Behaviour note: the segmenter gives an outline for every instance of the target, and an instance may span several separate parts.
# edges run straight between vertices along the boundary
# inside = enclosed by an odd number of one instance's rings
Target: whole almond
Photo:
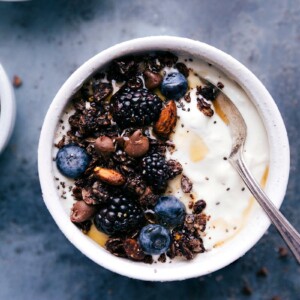
[[[158,120],[154,125],[154,132],[158,135],[164,138],[168,138],[171,133],[176,125],[177,119],[177,108],[175,102],[171,99],[161,111],[160,116]]]
[[[102,181],[111,185],[118,186],[123,185],[125,182],[126,181],[124,176],[120,173],[112,169],[108,169],[100,167],[96,167],[94,170],[94,174]]]
[[[115,147],[112,139],[106,136],[100,136],[95,140],[94,147],[95,151],[99,154],[107,155],[115,151]]]

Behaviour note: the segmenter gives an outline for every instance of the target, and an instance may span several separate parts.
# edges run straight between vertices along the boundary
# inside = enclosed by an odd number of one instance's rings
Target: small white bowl
[[[60,117],[71,96],[79,89],[84,81],[96,71],[102,68],[114,59],[125,55],[158,50],[169,51],[179,55],[183,54],[204,60],[214,65],[242,87],[256,107],[263,121],[269,140],[270,157],[269,174],[265,191],[278,208],[282,202],[285,194],[289,172],[289,145],[286,130],[280,114],[274,101],[262,83],[244,66],[232,57],[213,47],[203,43],[184,38],[160,36],[136,39],[116,45],[98,54],[86,62],[71,75],[57,93],[49,109],[45,119],[41,134],[38,153],[39,175],[45,204],[59,227],[66,236],[81,252],[100,265],[112,271],[132,278],[155,281],[162,281],[181,280],[207,274],[217,270],[231,263],[246,253],[262,236],[270,225],[270,221],[258,206],[247,224],[235,238],[225,243],[212,251],[199,255],[192,261],[183,261],[170,263],[149,265],[115,257],[84,234],[74,225],[70,222],[69,217],[63,208],[53,178],[53,167],[52,154],[54,137]]]
[[[8,77],[7,76],[4,69],[0,63],[0,153],[3,151],[8,142],[14,128],[16,111],[14,91]]]

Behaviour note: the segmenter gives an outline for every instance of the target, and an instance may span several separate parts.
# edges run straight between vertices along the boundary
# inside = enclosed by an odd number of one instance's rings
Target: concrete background
[[[0,299],[135,299],[250,299],[269,300],[276,295],[283,299],[300,300],[300,270],[290,253],[286,258],[279,258],[278,247],[285,245],[272,226],[269,231],[253,249],[235,263],[211,275],[181,282],[165,283],[144,282],[125,278],[104,269],[93,263],[70,244],[58,229],[43,203],[37,173],[37,145],[44,116],[56,92],[69,75],[83,62],[98,52],[118,42],[137,37],[165,34],[183,36],[206,42],[227,52],[242,62],[260,78],[275,99],[286,123],[291,145],[291,170],[288,191],[281,210],[300,231],[300,170],[299,150],[300,104],[299,78],[300,74],[300,0],[241,0],[221,1],[217,0],[153,1],[131,0],[124,1],[110,0],[64,0],[58,1],[37,0],[23,3],[0,3],[0,60],[10,76],[19,75],[24,83],[16,92],[18,110],[15,130],[8,148],[0,157]],[[257,271],[264,266],[269,271],[266,277],[257,276]],[[243,289],[245,285],[252,289],[252,295],[246,295]]]

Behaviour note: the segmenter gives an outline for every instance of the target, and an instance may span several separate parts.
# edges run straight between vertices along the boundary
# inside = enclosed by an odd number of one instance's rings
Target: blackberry
[[[169,168],[164,157],[158,153],[154,153],[149,156],[144,157],[142,160],[142,174],[146,181],[154,188],[154,192],[159,192],[164,191],[167,185],[167,181],[169,178]]]
[[[144,217],[143,213],[138,204],[131,200],[123,196],[112,196],[108,202],[110,204],[104,207],[98,212],[94,218],[94,223],[98,230],[110,235],[126,233],[143,225]]]
[[[162,102],[158,96],[154,94],[143,88],[135,90],[125,87],[118,91],[112,98],[112,112],[114,119],[120,127],[124,128],[134,126],[140,126],[149,125],[153,122],[157,120],[160,114],[162,107]]]

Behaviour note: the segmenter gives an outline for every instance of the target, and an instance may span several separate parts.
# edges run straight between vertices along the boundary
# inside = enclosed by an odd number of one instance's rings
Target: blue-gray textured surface
[[[141,36],[165,34],[183,36],[203,41],[215,46],[234,56],[252,70],[264,83],[277,103],[287,127],[291,148],[291,171],[287,194],[281,211],[300,229],[299,206],[300,196],[300,163],[299,159],[300,95],[299,85],[300,71],[299,49],[300,37],[300,1],[294,0],[243,0],[221,1],[217,0],[153,1],[131,0],[124,1],[110,0],[89,0],[57,1],[37,0],[23,3],[0,3],[0,60],[11,77],[17,73],[25,82],[16,92],[18,110],[15,130],[9,146],[0,158],[0,299],[132,299],[136,298],[145,299],[271,299],[276,295],[283,299],[300,299],[300,270],[291,255],[284,259],[278,259],[278,248],[284,244],[272,226],[269,231],[253,249],[235,263],[209,276],[171,283],[155,283],[138,281],[119,276],[96,265],[72,246],[58,229],[44,205],[42,200],[37,173],[37,146],[41,125],[48,107],[56,92],[72,71],[86,60],[98,52],[118,42]],[[267,277],[260,277],[255,274],[264,265],[269,272]],[[252,295],[245,295],[241,290],[246,283],[252,288]]]

